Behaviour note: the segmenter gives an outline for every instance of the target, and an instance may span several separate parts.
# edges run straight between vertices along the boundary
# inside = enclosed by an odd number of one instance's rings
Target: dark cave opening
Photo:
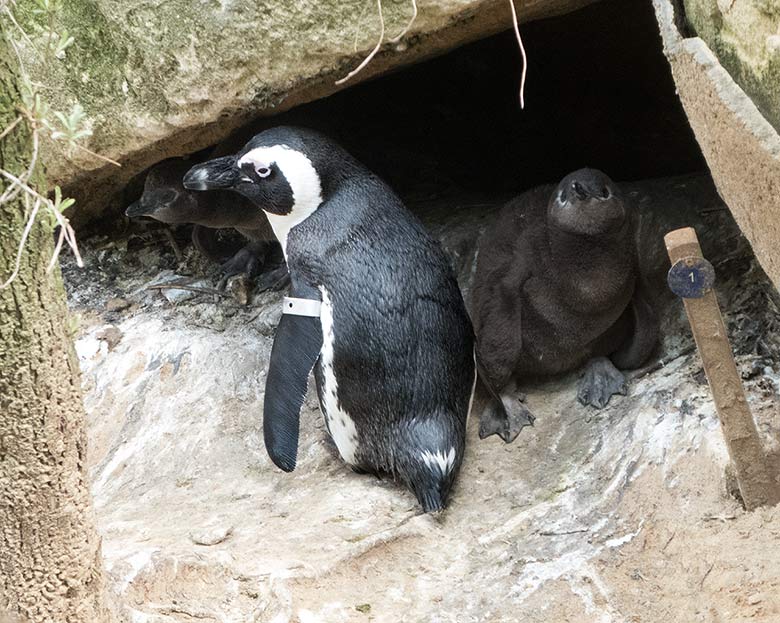
[[[523,36],[529,59],[525,110],[518,107],[519,53],[512,31],[458,49],[447,55],[376,80],[300,108],[287,115],[292,122],[315,126],[339,138],[350,150],[401,192],[411,186],[444,180],[471,191],[518,192],[540,184],[557,181],[571,171],[584,166],[600,168],[616,180],[632,180],[673,175],[701,170],[706,166],[675,91],[668,63],[664,57],[651,4],[639,1],[625,2],[608,0],[559,18],[543,20],[523,25]],[[285,115],[273,121],[285,122]]]
[[[511,30],[460,48],[438,58],[372,80],[274,117],[260,118],[236,132],[217,147],[223,154],[240,149],[255,133],[277,124],[294,124],[317,129],[333,137],[406,197],[423,189],[444,189],[506,197],[541,184],[555,182],[571,171],[586,166],[600,168],[616,180],[637,180],[705,170],[706,166],[675,91],[668,63],[663,54],[651,4],[640,1],[605,0],[564,16],[523,24],[522,32],[529,60],[525,110],[520,110],[518,91],[521,58]],[[143,173],[125,190],[124,204],[134,201],[141,192]]]

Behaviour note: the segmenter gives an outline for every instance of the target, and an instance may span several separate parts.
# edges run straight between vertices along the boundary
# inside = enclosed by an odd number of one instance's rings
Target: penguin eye
[[[177,198],[177,193],[171,189],[167,189],[158,193],[155,199],[158,204],[168,204],[173,202]]]
[[[261,178],[266,178],[270,176],[273,170],[268,166],[261,165],[256,168],[257,175]]]

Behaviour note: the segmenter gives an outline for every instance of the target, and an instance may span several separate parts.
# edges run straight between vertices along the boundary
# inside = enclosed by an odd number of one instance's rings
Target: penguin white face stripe
[[[277,166],[286,179],[292,191],[293,205],[289,213],[282,215],[265,212],[286,257],[286,244],[289,231],[308,217],[322,204],[322,187],[320,178],[310,159],[304,154],[285,145],[275,145],[268,147],[259,147],[250,151],[240,158],[237,163],[239,168],[249,162],[256,170],[267,170],[273,163]]]

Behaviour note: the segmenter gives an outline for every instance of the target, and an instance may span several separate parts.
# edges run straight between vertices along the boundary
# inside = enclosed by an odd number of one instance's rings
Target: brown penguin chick
[[[581,169],[565,177],[558,186],[545,186],[527,192],[506,205],[480,243],[473,298],[474,325],[477,336],[479,361],[489,382],[500,392],[507,415],[488,407],[480,420],[480,438],[498,433],[506,442],[513,440],[524,426],[534,421],[526,406],[513,397],[517,377],[548,376],[571,370],[588,362],[578,390],[579,401],[601,409],[614,393],[625,393],[625,378],[619,370],[637,368],[652,354],[659,333],[654,312],[640,291],[635,237],[636,213],[613,181],[599,170]]]
[[[223,264],[222,268],[226,277],[245,272],[250,277],[259,274],[267,263],[274,255],[281,259],[278,243],[264,213],[256,208],[245,198],[228,191],[196,192],[185,189],[182,183],[183,175],[196,163],[189,159],[173,158],[162,161],[152,167],[146,177],[142,197],[126,208],[126,216],[131,217],[147,216],[168,224],[193,223],[192,241],[197,249],[212,260],[222,260],[209,230],[219,228],[234,228],[250,241]],[[262,281],[272,285],[285,277],[287,268],[283,266],[268,274]]]

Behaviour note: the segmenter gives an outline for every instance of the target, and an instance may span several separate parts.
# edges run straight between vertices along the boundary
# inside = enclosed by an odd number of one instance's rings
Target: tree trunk
[[[100,541],[96,532],[85,459],[85,421],[77,362],[68,329],[68,320],[60,272],[45,273],[54,246],[48,215],[41,212],[26,244],[18,277],[9,287],[0,290],[0,621],[13,614],[30,623],[101,623],[111,620],[105,601]],[[0,284],[13,272],[17,250],[26,220],[24,200],[20,196],[0,207]],[[8,48],[4,24],[0,24],[0,131],[16,119],[19,91],[16,69]],[[30,134],[22,122],[0,142],[0,167],[17,174],[26,168],[30,157]],[[8,185],[0,178],[0,194]],[[36,179],[39,187],[43,179],[41,171]]]

